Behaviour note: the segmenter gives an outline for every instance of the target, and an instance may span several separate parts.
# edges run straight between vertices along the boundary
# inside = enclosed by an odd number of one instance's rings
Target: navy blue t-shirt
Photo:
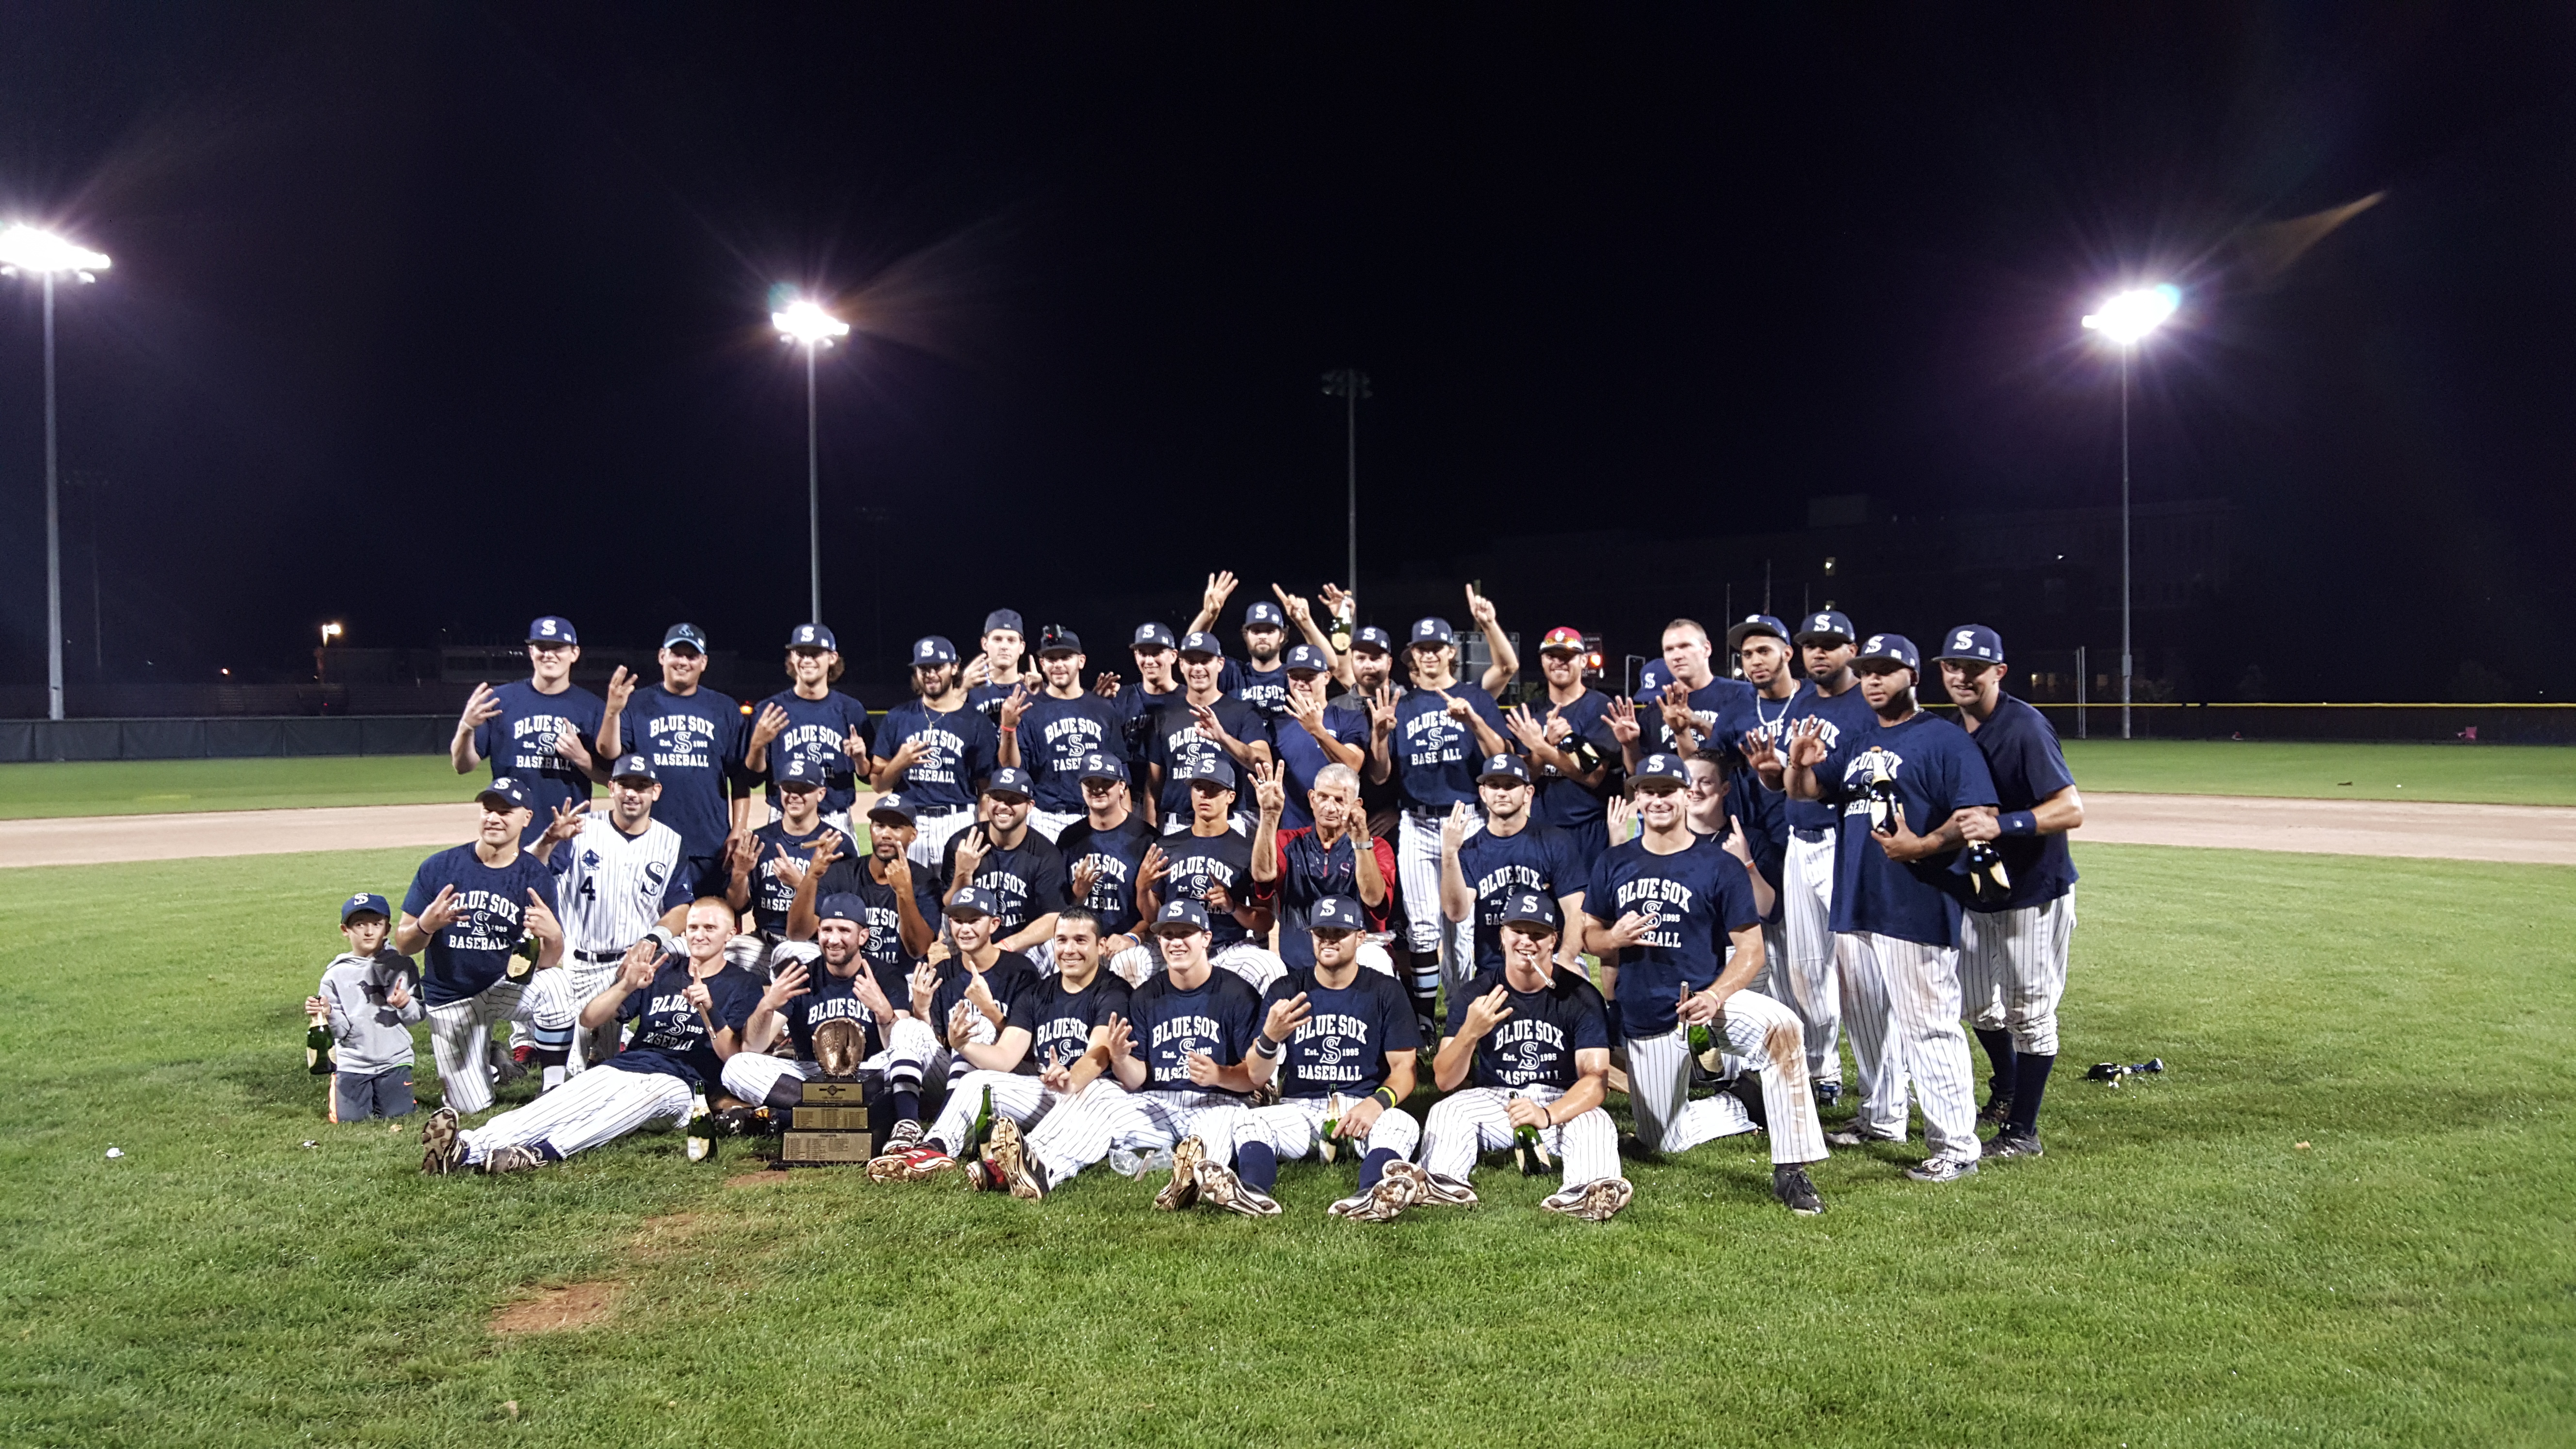
[[[1840,746],[1848,737],[1877,728],[1877,717],[1856,682],[1840,694],[1828,697],[1820,693],[1812,681],[1801,683],[1780,726],[1782,752],[1785,758],[1787,729],[1810,717],[1823,722],[1822,740],[1829,752]],[[1786,825],[1793,830],[1838,831],[1841,811],[1833,805],[1817,801],[1786,800],[1785,809]]]
[[[1892,781],[1907,827],[1919,835],[1938,828],[1958,807],[1994,805],[1996,798],[1984,757],[1970,736],[1954,722],[1920,711],[1902,723],[1848,734],[1815,772],[1826,801],[1842,807],[1830,923],[1835,932],[1868,932],[1940,947],[1957,947],[1960,907],[1948,879],[1960,852],[1948,851],[1902,866],[1890,860],[1872,836],[1866,788],[1873,778]]]
[[[1222,756],[1237,776],[1238,809],[1249,801],[1244,765],[1220,744],[1200,734],[1185,694],[1164,697],[1151,716],[1147,762],[1163,771],[1158,803],[1163,822],[1190,820],[1190,782],[1179,777],[1183,766],[1203,758]],[[1210,706],[1219,724],[1230,737],[1246,745],[1272,743],[1270,731],[1258,710],[1241,699],[1223,695]]]
[[[1420,1027],[1405,991],[1389,976],[1361,967],[1350,984],[1340,989],[1324,988],[1311,967],[1290,972],[1272,984],[1263,997],[1264,1018],[1269,1007],[1305,992],[1311,1014],[1286,1043],[1275,1080],[1283,1097],[1323,1097],[1336,1092],[1356,1099],[1369,1094],[1388,1079],[1388,1052],[1411,1053],[1421,1046]]]
[[[686,1001],[685,992],[692,979],[688,958],[675,954],[665,955],[649,987],[628,994],[618,1008],[617,1021],[637,1023],[625,1049],[607,1059],[606,1065],[620,1070],[676,1076],[698,1090],[721,1080],[722,1063],[705,1019]],[[728,964],[704,980],[711,998],[711,1014],[719,1028],[732,1030],[738,1043],[762,994],[763,984],[741,968]]]
[[[1705,728],[1699,744],[1700,749],[1738,759],[1742,754],[1741,737],[1759,727],[1760,719],[1753,702],[1757,693],[1750,684],[1738,679],[1715,677],[1688,695],[1691,710]],[[1660,693],[1641,690],[1635,698],[1640,733],[1640,745],[1643,752],[1676,752],[1660,711]]]
[[[905,743],[919,739],[925,750],[891,785],[915,811],[937,814],[973,808],[978,781],[992,772],[999,741],[992,722],[968,706],[946,712],[931,710],[917,698],[889,709],[882,723],[875,752],[880,759],[892,757]]]
[[[1474,1086],[1508,1089],[1532,1086],[1572,1087],[1579,1077],[1574,1056],[1578,1051],[1610,1047],[1606,1007],[1598,990],[1578,972],[1556,971],[1546,989],[1530,993],[1512,989],[1502,970],[1480,973],[1450,999],[1448,1032],[1453,1037],[1463,1032],[1471,1004],[1501,987],[1512,1014],[1477,1042],[1471,1081]]]
[[[826,870],[811,899],[818,902],[831,894],[856,890],[858,863],[851,858],[856,847],[848,832],[818,821],[815,830],[803,836],[793,834],[783,817],[752,832],[760,851],[750,872],[751,907],[762,930],[782,932],[797,888],[787,876],[772,872],[772,863],[784,855],[799,865],[810,866],[813,850],[827,831],[841,836],[837,857]]]
[[[1284,662],[1263,670],[1247,663],[1238,669],[1238,682],[1222,685],[1228,692],[1252,705],[1275,730],[1289,726],[1286,713],[1289,679]]]
[[[1109,831],[1095,831],[1086,818],[1068,826],[1056,842],[1064,864],[1068,895],[1076,869],[1086,858],[1093,863],[1094,877],[1089,893],[1079,903],[1100,916],[1103,936],[1131,932],[1138,921],[1135,879],[1147,848],[1156,842],[1157,834],[1133,811],[1121,825]]]
[[[1111,702],[1126,747],[1120,752],[1128,766],[1132,782],[1141,788],[1158,713],[1165,705],[1178,702],[1186,696],[1181,687],[1159,693],[1147,693],[1139,683],[1123,684]]]
[[[869,934],[863,951],[878,968],[880,981],[903,981],[922,957],[903,948],[900,927],[900,902],[895,886],[878,881],[866,862],[858,865],[847,888],[863,902]],[[916,866],[911,872],[915,907],[935,939],[943,922],[944,910],[935,873]],[[908,998],[908,984],[889,987],[889,1000],[901,1008]]]
[[[1500,927],[1512,897],[1524,891],[1535,892],[1552,901],[1580,893],[1588,883],[1588,867],[1570,835],[1548,826],[1529,822],[1513,836],[1500,837],[1485,829],[1464,840],[1459,853],[1461,873],[1475,900],[1473,916],[1476,971],[1499,970],[1504,961]]]
[[[1066,990],[1062,976],[1049,976],[1019,997],[1007,1010],[1008,1024],[1021,1026],[1031,1032],[1033,1044],[1021,1063],[1020,1072],[1033,1075],[1060,1067],[1069,1071],[1088,1051],[1092,1032],[1114,1016],[1127,1017],[1130,1013],[1130,990],[1126,982],[1102,968],[1081,991]]]
[[[1275,722],[1273,742],[1278,757],[1286,771],[1286,791],[1280,825],[1288,830],[1312,825],[1313,819],[1307,798],[1317,774],[1331,762],[1321,743],[1298,719],[1283,713]],[[1371,733],[1365,712],[1347,706],[1329,703],[1323,710],[1322,725],[1334,740],[1360,750],[1360,764],[1353,767],[1356,772],[1365,768]]]
[[[733,698],[702,687],[685,696],[674,695],[658,683],[634,690],[620,719],[621,741],[626,751],[647,755],[656,769],[662,789],[652,815],[681,836],[683,857],[712,866],[730,831],[727,782],[740,771],[748,724]]]
[[[556,879],[550,867],[523,849],[507,866],[485,866],[471,843],[435,853],[419,866],[401,909],[417,918],[447,886],[455,886],[460,915],[430,939],[423,953],[423,1000],[432,1007],[469,998],[502,979],[513,952],[524,937],[528,894],[532,889],[551,912],[557,908]]]
[[[1024,683],[1024,676],[1015,676],[1006,682],[970,686],[967,693],[967,707],[979,714],[998,728],[1002,705],[1015,689]],[[1026,686],[1034,697],[1042,691],[1042,684],[1027,682]]]
[[[1632,1038],[1659,1035],[1674,1028],[1680,996],[1707,988],[1719,975],[1732,932],[1760,924],[1746,868],[1713,838],[1695,835],[1687,848],[1664,856],[1650,852],[1643,837],[1609,848],[1596,862],[1583,907],[1588,915],[1606,927],[1633,912],[1656,918],[1643,941],[1620,952],[1615,989],[1624,1031]]]
[[[1112,701],[1087,692],[1069,700],[1041,694],[1030,700],[1016,728],[1023,766],[1033,780],[1032,802],[1036,809],[1057,814],[1081,814],[1086,811],[1080,773],[1085,756],[1094,752],[1117,759],[1126,753],[1118,710]]]
[[[755,707],[755,717],[774,705],[786,712],[790,723],[766,747],[765,761],[772,781],[787,758],[802,757],[818,769],[826,785],[821,810],[827,814],[847,810],[855,799],[857,766],[845,749],[845,742],[854,729],[863,744],[871,740],[873,727],[864,705],[856,698],[829,688],[822,699],[809,701],[790,689],[769,697]],[[774,783],[767,789],[767,798],[774,807],[779,803]]]
[[[1463,698],[1496,734],[1508,739],[1507,727],[1494,700],[1478,685],[1460,682],[1440,691],[1416,687],[1397,703],[1395,728],[1388,742],[1391,775],[1398,782],[1403,803],[1409,810],[1447,812],[1455,802],[1477,803],[1476,775],[1484,759],[1476,733],[1466,723],[1447,717],[1449,700]]]
[[[1777,893],[1781,888],[1788,830],[1786,814],[1789,803],[1785,793],[1766,790],[1752,770],[1739,768],[1730,773],[1726,790],[1727,808],[1731,817],[1742,825],[1749,841],[1755,870]],[[1769,919],[1778,919],[1779,903],[1775,896],[1774,909]]]
[[[520,843],[531,846],[548,826],[556,810],[570,799],[592,799],[592,781],[555,750],[562,727],[570,723],[583,748],[597,758],[597,735],[604,718],[604,700],[578,685],[550,695],[538,692],[529,680],[502,684],[494,692],[501,713],[475,728],[473,742],[477,753],[490,762],[492,778],[515,777],[528,787],[533,814]]]
[[[1986,762],[2000,812],[2027,811],[2074,784],[2054,728],[2037,708],[2005,694],[1991,717],[1970,734]],[[1995,843],[2011,883],[2009,895],[1997,905],[1981,907],[1967,900],[1969,909],[2002,911],[2043,904],[2065,894],[2078,879],[2065,833],[1999,838]]]
[[[1008,936],[1038,918],[1060,910],[1067,904],[1067,871],[1057,846],[1032,829],[1024,827],[1020,844],[1008,849],[989,846],[970,883],[994,892],[999,904],[997,935]],[[943,896],[954,882],[960,844],[971,834],[980,844],[989,840],[989,827],[979,822],[951,836],[944,846],[938,875]]]
[[[1536,793],[1531,812],[1536,820],[1570,833],[1586,866],[1607,846],[1605,801],[1618,776],[1622,750],[1607,721],[1608,695],[1588,688],[1576,701],[1553,709],[1572,731],[1612,767],[1599,788],[1589,787],[1562,775],[1551,765],[1534,766]],[[1545,713],[1533,710],[1544,723]]]
[[[1156,974],[1131,994],[1131,1013],[1136,1044],[1148,1067],[1145,1090],[1188,1092],[1220,1090],[1200,1087],[1189,1078],[1186,1059],[1191,1052],[1206,1052],[1220,1068],[1241,1062],[1264,1019],[1261,998],[1239,974],[1216,966],[1199,986],[1183,990],[1168,971]]]
[[[1213,837],[1202,837],[1189,830],[1157,838],[1167,864],[1159,886],[1159,899],[1164,902],[1180,899],[1205,901],[1209,885],[1223,885],[1232,907],[1252,904],[1254,884],[1250,874],[1251,843],[1248,837],[1230,828]],[[1211,951],[1250,939],[1250,931],[1228,910],[1209,908]]]
[[[988,992],[1003,1009],[1007,1027],[1020,999],[1043,984],[1034,963],[1019,951],[1003,950],[982,974]],[[966,1000],[968,987],[975,973],[953,954],[938,965],[940,977],[934,993],[930,1024],[942,1041],[948,1041],[948,1022],[956,1006]]]
[[[853,1020],[862,1027],[865,1055],[872,1056],[884,1046],[875,1016],[855,995],[856,973],[846,977],[834,975],[818,960],[807,963],[806,994],[789,1000],[780,1010],[800,1061],[815,1061],[814,1033],[823,1023],[837,1019]],[[908,972],[891,972],[862,956],[863,969],[872,971],[889,1004],[901,1009],[908,991]]]

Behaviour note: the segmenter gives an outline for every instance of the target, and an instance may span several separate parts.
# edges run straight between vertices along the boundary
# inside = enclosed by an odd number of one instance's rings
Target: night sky
[[[127,681],[306,670],[317,622],[343,618],[357,646],[513,641],[533,613],[569,614],[592,641],[648,645],[685,616],[730,648],[771,651],[806,610],[802,368],[765,324],[774,285],[813,286],[869,331],[822,363],[825,614],[855,655],[934,629],[965,640],[995,603],[1109,636],[1133,623],[1084,601],[1161,594],[1184,616],[1208,567],[1307,589],[1342,574],[1343,418],[1317,374],[1352,364],[1376,379],[1362,418],[1363,586],[1506,537],[1628,528],[1665,536],[1800,528],[1809,497],[1866,492],[1903,515],[2116,503],[2116,386],[2075,322],[2116,281],[2170,277],[2187,290],[2181,325],[2149,346],[2134,403],[2138,499],[2234,499],[2250,545],[2217,623],[2228,652],[2327,698],[2437,698],[2469,657],[2529,696],[2568,697],[2576,439],[2576,10],[2526,6],[1646,7],[1245,7],[0,6],[0,215],[53,223],[115,258],[100,284],[63,294],[60,320],[69,677],[91,678],[90,548],[101,578],[107,675]],[[36,288],[0,282],[0,679],[43,680],[41,373]],[[1622,568],[1615,551],[1534,548],[1527,567],[1555,579]],[[1658,611],[1717,617],[1716,580],[1676,574]],[[2316,238],[2277,225],[2384,192],[2381,202]],[[1411,586],[1369,594],[1380,620],[1436,602]],[[1513,580],[1484,580],[1526,639],[1558,620],[1513,613]]]

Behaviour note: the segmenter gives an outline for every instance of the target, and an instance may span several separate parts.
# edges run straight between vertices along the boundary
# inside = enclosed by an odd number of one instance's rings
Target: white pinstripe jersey
[[[639,836],[628,837],[602,811],[588,816],[581,834],[558,846],[550,863],[558,868],[558,895],[568,951],[596,952],[622,951],[643,936],[672,905],[686,903],[694,882],[679,880],[682,841],[676,831],[656,820]]]

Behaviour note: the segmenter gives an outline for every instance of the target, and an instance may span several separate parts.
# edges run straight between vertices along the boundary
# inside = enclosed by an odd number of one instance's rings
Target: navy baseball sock
[[[1267,1141],[1238,1144],[1236,1151],[1236,1172],[1245,1186],[1267,1195],[1275,1185],[1277,1174],[1277,1161],[1273,1147]]]
[[[1400,1154],[1391,1149],[1375,1149],[1368,1152],[1360,1164],[1357,1187],[1360,1192],[1369,1192],[1382,1178],[1386,1166],[1400,1158]]]
[[[920,1121],[920,1101],[918,1092],[898,1090],[890,1094],[891,1109],[897,1121],[911,1120],[916,1122]]]
[[[1975,1033],[1993,1066],[1990,1086],[2011,1096],[2017,1075],[2016,1053],[2009,1030],[1978,1028]]]
[[[2018,1055],[2011,1112],[2007,1130],[2016,1135],[2035,1135],[2035,1123],[2055,1056],[2024,1052]]]

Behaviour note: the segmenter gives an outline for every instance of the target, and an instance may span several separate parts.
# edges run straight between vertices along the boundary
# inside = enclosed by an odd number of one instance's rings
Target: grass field
[[[471,778],[457,776],[444,755],[79,762],[0,765],[0,819],[441,802],[469,799],[473,787],[490,776],[480,767]]]
[[[1901,1180],[1906,1153],[1840,1154],[1816,1173],[1832,1211],[1801,1221],[1772,1206],[1757,1140],[1720,1143],[1668,1164],[1631,1163],[1638,1201],[1607,1226],[1554,1221],[1534,1209],[1544,1186],[1487,1166],[1484,1207],[1362,1229],[1323,1218],[1340,1173],[1291,1167],[1278,1222],[1150,1212],[1150,1185],[1087,1176],[1038,1206],[817,1171],[733,1187],[665,1134],[629,1139],[563,1167],[505,1179],[419,1177],[412,1131],[320,1122],[321,1085],[301,1070],[298,1002],[335,945],[329,905],[353,889],[400,885],[415,852],[13,871],[0,927],[0,1201],[7,1239],[0,1440],[14,1445],[347,1444],[1584,1444],[2544,1445],[2576,1436],[2576,1090],[2565,1065],[2576,1044],[2576,872],[2543,868],[2079,846],[2087,883],[2047,1156],[1935,1190]],[[571,1284],[607,1294],[608,1317],[575,1331],[496,1337],[495,1308]],[[2159,1054],[2169,1075],[2114,1092],[2080,1080],[2086,1061]]]

